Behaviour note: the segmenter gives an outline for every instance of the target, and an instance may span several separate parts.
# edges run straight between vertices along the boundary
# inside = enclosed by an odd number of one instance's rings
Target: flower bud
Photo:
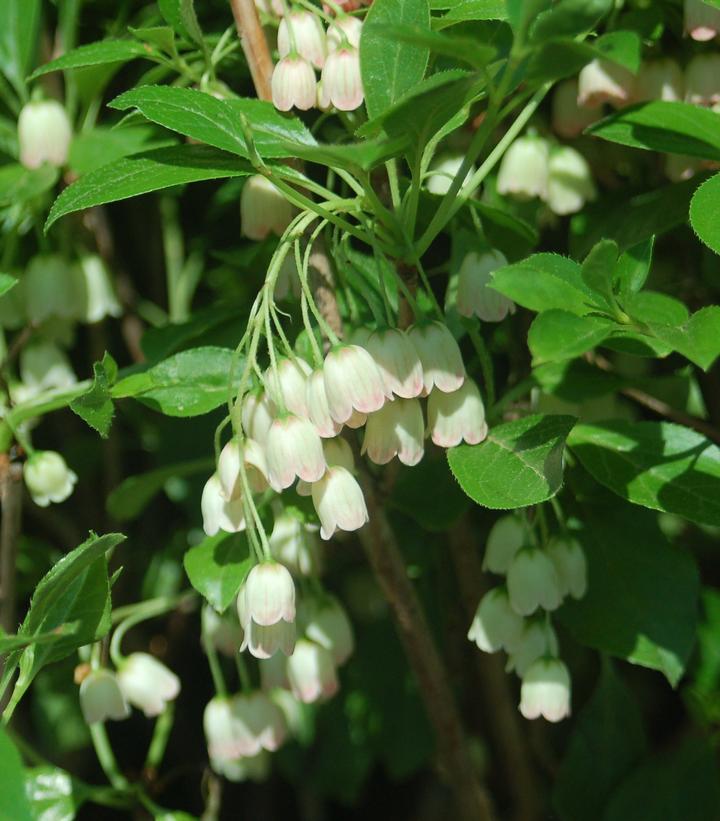
[[[445,448],[454,447],[464,441],[468,444],[473,445],[480,443],[487,437],[488,429],[485,417],[485,408],[477,384],[467,377],[461,387],[452,393],[444,393],[434,389],[430,394],[427,407],[428,419],[428,430],[434,444]]]
[[[486,544],[484,557],[482,566],[484,570],[497,574],[506,575],[511,563],[517,552],[526,542],[526,529],[522,522],[517,516],[511,514],[503,516],[496,521],[490,530]]]
[[[711,6],[702,0],[685,0],[684,7],[684,14],[685,30],[693,40],[700,42],[706,42],[715,38],[720,31],[720,9]]]
[[[344,16],[336,19],[329,27],[327,31],[327,45],[329,51],[335,51],[341,48],[345,38],[349,45],[355,48],[359,48],[362,29],[362,21],[356,17]]]
[[[266,446],[267,438],[274,416],[275,408],[264,391],[248,394],[243,398],[240,410],[240,416],[243,429],[247,437],[259,443],[262,447]]]
[[[582,209],[586,201],[595,199],[597,195],[590,168],[584,157],[576,149],[566,146],[553,149],[550,156],[548,168],[549,172],[546,200],[549,207],[555,214],[564,215],[575,213]]]
[[[81,260],[79,267],[76,271],[78,282],[77,288],[82,300],[82,306],[78,317],[83,321],[91,324],[101,320],[107,316],[117,317],[121,315],[122,309],[116,297],[109,273],[102,259],[97,255],[84,255]]]
[[[510,602],[514,610],[524,616],[532,615],[540,606],[549,612],[560,606],[562,599],[560,580],[552,562],[545,552],[537,548],[528,547],[519,550],[508,569],[507,582]]]
[[[521,688],[521,698],[519,708],[524,717],[531,720],[542,716],[548,721],[557,722],[570,715],[570,678],[568,670],[564,663],[557,659],[540,659],[532,665],[523,678]]]
[[[678,63],[674,60],[667,58],[653,61],[644,62],[641,67],[636,80],[633,95],[633,102],[643,102],[657,100],[674,102],[684,100],[684,75]]]
[[[320,436],[326,438],[337,436],[342,428],[342,424],[335,421],[331,416],[325,386],[324,370],[318,369],[311,374],[307,380],[306,401],[309,418]]]
[[[434,161],[431,165],[426,178],[426,188],[431,194],[442,196],[446,194],[449,190],[455,177],[458,173],[464,161],[464,156],[450,156],[442,157],[438,160]],[[471,165],[458,192],[458,196],[462,196],[462,190],[465,185],[469,183],[476,170],[475,166]]]
[[[556,656],[559,649],[557,636],[552,626],[547,618],[543,618],[525,622],[524,627],[519,638],[511,648],[506,667],[507,672],[515,671],[522,678],[530,667],[539,659],[546,656]]]
[[[294,106],[301,110],[309,110],[315,105],[317,94],[317,85],[314,71],[310,63],[301,57],[292,57],[288,56],[281,59],[275,66],[271,81],[273,103],[278,110],[288,111]]]
[[[426,324],[412,326],[408,333],[410,340],[418,352],[423,369],[424,391],[427,396],[435,386],[440,392],[451,393],[461,387],[465,379],[465,368],[459,347],[447,326],[437,320]]]
[[[282,59],[294,52],[320,70],[325,62],[327,49],[325,33],[322,25],[318,17],[309,11],[299,10],[291,12],[280,21],[278,32],[278,51]]]
[[[360,70],[359,50],[351,46],[346,46],[330,52],[322,70],[319,98],[319,105],[324,110],[332,106],[341,111],[351,111],[357,109],[363,102],[364,94]]]
[[[54,342],[40,340],[23,348],[20,353],[19,360],[20,376],[24,387],[30,395],[36,395],[45,391],[58,388],[64,389],[76,384],[77,378],[66,355]]]
[[[569,595],[576,599],[580,599],[584,597],[587,590],[587,564],[585,554],[578,541],[570,535],[554,536],[547,546],[546,551],[556,570],[560,583],[561,595],[565,596]]]
[[[242,497],[237,497],[231,500],[226,499],[219,476],[216,472],[206,481],[201,498],[201,508],[204,532],[209,536],[215,536],[220,530],[230,533],[243,531],[246,527]]]
[[[36,169],[46,162],[59,167],[65,165],[67,161],[72,134],[71,124],[65,110],[61,104],[53,100],[26,103],[21,111],[18,120],[18,138],[21,164],[27,168]]]
[[[555,133],[564,138],[572,139],[577,137],[589,126],[599,119],[602,113],[600,108],[582,107],[578,105],[578,80],[574,78],[560,82],[555,88],[552,101],[552,126]]]
[[[605,103],[609,103],[617,108],[627,105],[632,97],[635,82],[635,78],[628,69],[616,63],[600,59],[595,59],[586,65],[581,71],[578,78],[578,104],[583,107],[590,108],[596,108]]]
[[[510,313],[515,313],[515,304],[505,296],[489,286],[492,281],[491,273],[508,264],[504,255],[498,251],[490,251],[482,254],[472,252],[466,255],[462,262],[458,276],[457,309],[462,316],[470,317],[474,315],[487,322],[500,322]]]
[[[293,219],[293,207],[275,185],[263,175],[253,175],[248,178],[242,188],[240,201],[241,221],[241,234],[253,240],[263,240],[272,233],[280,237]]]
[[[244,490],[241,477],[241,465],[244,465],[249,486],[252,492],[261,492],[268,488],[267,477],[268,471],[264,451],[258,443],[251,439],[246,439],[241,443],[235,438],[226,443],[220,454],[217,472],[225,499],[231,501],[238,500]]]
[[[406,334],[400,330],[392,328],[373,332],[366,341],[366,348],[373,358],[382,378],[386,394],[390,396],[394,394],[405,399],[413,398],[421,395],[424,387],[422,365],[417,351]]]
[[[536,197],[545,198],[547,194],[548,179],[549,145],[545,139],[535,136],[525,136],[515,140],[504,155],[497,177],[497,192],[502,195],[508,194],[520,200],[526,200]]]
[[[121,690],[126,700],[144,712],[147,717],[154,717],[163,712],[167,702],[174,700],[180,692],[180,681],[176,675],[154,657],[146,653],[133,653],[124,660],[118,669],[117,678]]]
[[[356,345],[341,345],[330,351],[326,356],[323,368],[326,394],[331,416],[338,423],[346,423],[352,415],[353,410],[366,414],[378,410],[383,406],[387,395],[385,391],[381,374],[374,360],[367,350]]]
[[[244,619],[241,623],[244,630],[250,620],[261,626],[271,626],[282,620],[292,623],[295,619],[295,587],[290,572],[280,563],[273,561],[264,561],[252,568],[244,583],[242,591],[244,598]]]
[[[720,54],[710,54],[696,55],[688,64],[685,71],[685,98],[687,102],[697,105],[706,106],[712,106],[720,102]]]
[[[311,422],[291,414],[287,414],[273,421],[268,436],[266,455],[268,468],[268,478],[271,487],[278,492],[290,486],[297,477],[308,482],[316,482],[323,476],[326,466],[321,440]]]
[[[476,644],[479,649],[485,652],[492,653],[504,648],[509,649],[515,646],[523,632],[524,622],[523,618],[514,611],[510,604],[507,592],[504,587],[497,587],[485,594],[479,604],[468,634],[468,639]]]
[[[272,532],[269,538],[269,543],[272,556],[298,576],[309,576],[318,570],[319,560],[317,538],[315,533],[311,532],[305,524],[289,509],[282,508],[276,513]]]
[[[91,671],[83,680],[79,690],[80,704],[84,719],[89,724],[103,722],[109,719],[120,720],[127,718],[130,714],[130,709],[121,690],[116,677],[112,671],[103,668]]]
[[[30,456],[23,466],[23,475],[26,485],[35,504],[41,507],[47,507],[51,502],[60,503],[66,500],[72,493],[78,477],[73,471],[69,469],[63,457],[55,451],[37,451]]]
[[[354,651],[354,638],[352,626],[345,610],[335,597],[327,596],[320,600],[312,601],[309,606],[305,624],[305,633],[307,638],[325,648],[331,653],[335,665],[340,666],[348,660]]]
[[[313,703],[330,698],[338,691],[339,687],[332,655],[326,648],[306,639],[300,639],[297,643],[294,653],[287,660],[287,673],[293,695],[300,701],[307,704]]]
[[[424,423],[421,405],[418,399],[397,399],[387,403],[381,409],[368,416],[362,448],[362,454],[366,453],[375,464],[388,464],[396,455],[402,463],[411,466],[418,464],[424,455]]]
[[[369,519],[363,494],[359,484],[348,470],[340,466],[328,467],[324,476],[312,485],[312,497],[314,506],[321,523],[321,537],[326,540],[330,539],[337,529],[345,531],[355,531],[362,527]]]

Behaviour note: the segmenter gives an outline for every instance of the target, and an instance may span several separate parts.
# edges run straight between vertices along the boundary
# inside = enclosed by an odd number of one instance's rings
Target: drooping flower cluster
[[[569,596],[578,600],[584,596],[587,588],[587,571],[585,555],[578,541],[568,532],[554,536],[542,547],[529,543],[529,530],[517,516],[508,515],[499,519],[492,528],[486,545],[483,569],[506,578],[505,583],[488,591],[481,600],[467,637],[485,652],[493,653],[502,649],[508,653],[507,670],[516,672],[522,681],[520,711],[528,719],[543,717],[554,723],[570,715],[570,678],[567,668],[559,658],[558,640],[549,615]]]

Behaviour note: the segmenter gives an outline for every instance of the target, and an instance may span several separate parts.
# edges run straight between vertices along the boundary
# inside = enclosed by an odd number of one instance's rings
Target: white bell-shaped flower
[[[59,317],[65,319],[81,319],[84,306],[84,300],[80,285],[77,269],[73,269],[63,257],[57,254],[43,254],[33,258],[29,264],[25,274],[23,283],[26,303],[27,317],[33,324],[39,324],[52,317]]]
[[[267,441],[267,437],[275,415],[275,408],[264,391],[248,393],[242,400],[240,410],[240,418],[243,429],[248,438],[252,439],[265,448]]]
[[[281,507],[276,513],[274,520],[273,529],[269,537],[269,543],[272,556],[278,561],[289,568],[296,576],[309,576],[318,571],[319,561],[319,552],[316,533],[310,531],[308,527],[292,511]]]
[[[631,72],[625,67],[613,62],[600,59],[595,59],[586,65],[580,72],[578,80],[578,105],[595,109],[607,102],[617,108],[627,105],[631,101],[634,91],[635,78]]]
[[[281,59],[275,66],[271,80],[272,97],[273,103],[278,110],[287,111],[294,107],[300,110],[309,110],[315,106],[317,98],[317,82],[312,65],[306,60],[298,56],[289,56]]]
[[[268,435],[266,453],[270,486],[278,492],[290,486],[296,477],[309,482],[319,481],[325,471],[326,466],[321,439],[310,421],[291,414],[286,414],[273,421]]]
[[[351,46],[342,46],[328,54],[322,71],[318,102],[321,109],[325,110],[332,106],[341,111],[352,111],[356,109],[363,103],[364,93],[360,69],[359,49]]]
[[[435,386],[439,391],[448,393],[458,390],[462,385],[465,379],[466,372],[459,346],[447,326],[437,320],[426,324],[412,326],[408,333],[410,340],[418,352],[423,369],[424,389],[426,396]]]
[[[596,199],[597,194],[590,167],[584,157],[576,150],[568,146],[554,148],[550,155],[547,193],[545,198],[550,210],[559,215],[566,215],[575,213],[582,209],[586,202]]]
[[[362,453],[367,455],[376,464],[386,464],[397,456],[400,462],[409,466],[414,466],[420,462],[424,454],[424,419],[419,399],[405,399],[397,398],[368,416],[362,448]]]
[[[129,703],[143,711],[147,717],[154,717],[163,712],[167,703],[175,699],[180,691],[180,679],[162,663],[147,653],[138,652],[130,654],[120,665],[117,674],[117,679],[124,697]]]
[[[373,332],[368,338],[365,346],[373,358],[380,372],[387,396],[393,394],[406,399],[414,398],[422,394],[424,386],[422,365],[417,350],[405,333],[399,329],[391,328]]]
[[[539,659],[546,656],[557,656],[559,649],[557,636],[549,620],[545,617],[526,621],[522,632],[519,638],[511,648],[506,667],[507,672],[514,671],[522,678],[530,667]]]
[[[287,736],[287,729],[283,715],[279,708],[261,691],[255,691],[249,694],[238,694],[231,698],[232,718],[236,735],[241,746],[240,756],[254,756],[263,749],[273,752],[281,746]]]
[[[325,32],[319,18],[311,12],[303,10],[296,10],[291,12],[281,20],[278,30],[278,51],[282,59],[294,52],[309,62],[316,68],[321,69],[325,62],[327,48]]]
[[[720,102],[720,53],[698,54],[690,60],[685,71],[685,97],[686,101],[695,105],[706,106],[713,106]]]
[[[18,140],[20,152],[20,162],[27,168],[36,169],[46,162],[55,166],[64,166],[67,162],[72,135],[72,128],[66,111],[59,102],[52,100],[27,103],[21,110],[18,120]]]
[[[33,395],[52,389],[66,389],[77,383],[77,378],[65,353],[53,342],[41,340],[22,348],[19,358],[20,376],[24,387],[28,394]]]
[[[536,197],[545,198],[547,194],[548,179],[549,143],[540,136],[523,136],[514,141],[503,157],[497,177],[497,192],[502,195],[510,195],[521,200],[528,200]]]
[[[276,369],[270,367],[264,372],[263,379],[267,394],[271,402],[278,408],[284,408],[296,415],[304,418],[308,418],[307,389],[308,378],[312,372],[311,367],[301,358],[292,359],[282,357],[277,363]]]
[[[241,624],[244,630],[250,620],[261,626],[271,626],[280,621],[293,622],[295,618],[295,586],[290,573],[282,564],[274,561],[263,561],[253,567],[245,580],[242,590],[244,605],[244,615]]]
[[[241,477],[241,465],[244,466],[249,487],[254,492],[263,492],[268,486],[267,478],[268,472],[264,451],[258,443],[251,439],[245,439],[241,444],[236,437],[225,444],[219,456],[217,474],[220,480],[224,497],[229,501],[236,500],[242,495],[243,485]]]
[[[269,659],[280,651],[286,656],[293,654],[296,638],[296,626],[294,622],[281,621],[269,626],[262,626],[252,621],[247,624],[240,651],[248,650],[253,657],[260,659]],[[238,595],[238,611],[241,617],[243,612],[241,603],[245,597]]]
[[[504,255],[498,251],[489,251],[481,254],[470,252],[464,258],[461,264],[458,276],[457,301],[457,311],[463,316],[469,317],[476,315],[484,322],[500,322],[510,313],[515,313],[515,304],[504,295],[490,287],[493,272],[508,264]]]
[[[335,437],[335,438],[323,440],[323,450],[325,457],[326,463],[328,467],[341,466],[351,473],[355,474],[355,462],[351,447],[347,441],[341,437]],[[312,496],[312,484],[299,479],[296,488],[298,494],[302,496]]]
[[[348,660],[354,651],[354,636],[352,626],[344,608],[335,597],[328,596],[318,600],[313,600],[308,604],[305,616],[305,633],[308,639],[326,648],[332,655],[335,665],[340,666]]]
[[[578,541],[568,534],[553,537],[548,544],[546,550],[548,555],[556,569],[560,583],[561,593],[564,597],[568,595],[576,599],[580,599],[584,597],[587,591],[587,563],[584,551]]]
[[[342,424],[335,421],[331,416],[325,386],[324,370],[320,369],[313,372],[307,379],[307,392],[306,401],[309,419],[314,425],[319,435],[324,438],[336,437],[342,428]]]
[[[525,617],[532,614],[540,607],[548,611],[557,609],[562,601],[560,580],[553,564],[545,551],[532,547],[526,547],[517,552],[508,570],[507,585],[511,604],[514,610]]]
[[[720,31],[720,9],[712,6],[702,0],[684,0],[684,18],[685,30],[694,41],[705,42],[715,39]]]
[[[426,179],[425,186],[430,193],[439,196],[445,195],[449,190],[465,159],[463,155],[441,157],[431,163]],[[469,183],[476,170],[475,166],[471,165],[458,192],[458,196],[462,196],[462,188]]]
[[[78,278],[78,290],[82,297],[82,308],[79,319],[90,324],[100,321],[107,316],[116,317],[121,315],[122,309],[117,299],[108,269],[100,256],[96,255],[84,255],[81,259],[75,274]]]
[[[312,497],[315,509],[321,522],[321,537],[326,540],[330,539],[337,529],[345,531],[355,531],[362,527],[369,519],[367,508],[361,488],[354,476],[345,467],[336,466],[328,468],[324,476],[312,484]]]
[[[522,635],[525,620],[510,606],[507,590],[503,587],[496,587],[485,594],[479,604],[468,633],[468,639],[476,644],[479,649],[485,652],[492,653],[504,648],[509,650],[513,648]]]
[[[335,666],[331,652],[322,646],[306,639],[300,639],[297,643],[294,653],[287,660],[287,673],[293,695],[302,703],[309,704],[328,699],[338,691],[339,687]]]
[[[241,230],[242,235],[253,240],[263,240],[272,233],[280,237],[293,218],[293,207],[278,188],[263,175],[252,175],[245,181],[240,196]]]
[[[91,724],[103,722],[107,720],[121,720],[127,718],[130,714],[130,708],[120,688],[116,675],[108,668],[92,670],[83,680],[79,689],[80,706],[86,723]]]
[[[255,756],[242,757],[232,760],[224,760],[218,759],[210,761],[213,770],[231,782],[242,782],[251,781],[257,783],[265,782],[269,777],[271,770],[271,756],[267,751],[263,750]]]
[[[634,88],[633,102],[643,102],[657,100],[672,102],[684,100],[685,84],[683,71],[675,60],[668,58],[659,60],[649,61],[643,63],[637,76]]]
[[[220,615],[212,606],[207,605],[202,608],[201,619],[203,637],[210,642],[210,645],[227,656],[232,657],[238,652],[243,640],[243,632],[236,618],[229,612]]]
[[[571,687],[569,671],[564,663],[557,659],[540,659],[531,666],[522,679],[521,690],[520,711],[525,718],[532,720],[541,716],[551,722],[557,722],[569,716],[571,711]]]
[[[498,574],[505,575],[508,571],[513,559],[520,548],[526,543],[527,537],[526,528],[517,516],[511,514],[503,516],[496,521],[490,530],[486,544],[482,568],[487,571]]]
[[[60,503],[66,500],[72,493],[78,477],[68,466],[61,454],[54,451],[37,451],[30,456],[23,466],[23,475],[25,483],[35,504],[41,507],[46,507],[51,503]]]
[[[351,47],[359,48],[362,29],[362,22],[358,17],[343,16],[336,19],[329,27],[327,31],[327,45],[329,51],[335,51],[341,48],[346,40]]]
[[[430,393],[427,406],[428,418],[428,431],[435,445],[446,448],[454,447],[463,441],[471,445],[479,444],[487,437],[488,429],[485,417],[485,410],[478,386],[472,379],[466,378],[460,388],[450,394],[435,390]]]
[[[387,397],[381,374],[373,358],[367,350],[356,345],[341,345],[327,353],[323,366],[326,394],[331,416],[337,423],[344,424],[351,418],[354,410],[366,414],[379,410],[383,405]]]
[[[598,120],[602,115],[601,107],[593,108],[586,106],[582,107],[578,103],[578,83],[577,78],[561,81],[554,89],[552,103],[552,127],[556,134],[563,138],[570,139],[576,138],[588,127]]]
[[[220,530],[230,533],[244,531],[246,526],[242,496],[227,501],[219,476],[216,472],[207,481],[204,486],[201,498],[201,508],[204,532],[209,536],[215,536]]]

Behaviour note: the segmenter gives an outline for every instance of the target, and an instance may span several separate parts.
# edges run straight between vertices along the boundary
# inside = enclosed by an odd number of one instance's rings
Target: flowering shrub
[[[382,818],[658,821],[714,818],[720,786],[717,764],[720,611],[715,551],[720,523],[720,286],[720,4],[714,0],[577,0],[435,1],[136,0],[122,4],[5,0],[0,5],[0,657],[0,817],[5,818]]]

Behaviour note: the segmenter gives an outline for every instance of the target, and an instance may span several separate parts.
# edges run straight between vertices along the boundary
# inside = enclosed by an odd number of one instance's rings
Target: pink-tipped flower
[[[353,653],[354,647],[354,638],[352,626],[345,610],[335,597],[328,596],[318,600],[313,600],[309,603],[305,617],[305,631],[307,638],[324,647],[331,652],[335,664],[339,666],[345,663]]]
[[[511,608],[508,595],[504,587],[498,587],[491,590],[484,595],[479,604],[468,633],[468,639],[476,644],[479,649],[485,652],[492,653],[502,649],[512,649],[523,633],[524,619]]]
[[[351,111],[357,109],[363,102],[364,94],[360,70],[359,52],[357,48],[351,47],[341,47],[328,55],[322,71],[319,104],[322,109],[326,109],[332,106],[342,111]]]
[[[279,652],[286,656],[290,656],[294,650],[296,638],[296,628],[295,623],[281,621],[273,625],[265,627],[250,621],[245,632],[240,651],[248,650],[253,657],[260,659],[269,659]],[[242,596],[238,595],[238,612],[242,613]]]
[[[638,74],[634,87],[633,102],[643,102],[655,100],[674,102],[683,100],[685,83],[683,72],[675,60],[667,58],[643,63]]]
[[[135,652],[123,660],[117,671],[117,680],[123,695],[127,702],[142,710],[147,717],[155,717],[162,713],[168,702],[178,697],[181,687],[180,680],[171,670],[151,655],[141,652]]]
[[[319,565],[318,544],[316,532],[311,532],[307,525],[291,510],[280,507],[277,510],[274,502],[273,507],[275,514],[273,528],[268,540],[272,556],[291,570],[297,576],[309,576],[318,571]],[[309,486],[307,495],[311,495]]]
[[[268,478],[270,486],[278,492],[290,486],[296,477],[309,482],[314,482],[320,479],[325,471],[326,466],[321,440],[311,422],[294,415],[287,414],[273,421],[268,436],[266,454],[268,469]]]
[[[380,372],[372,356],[365,349],[355,345],[342,345],[330,351],[325,358],[323,369],[327,399],[331,416],[337,423],[344,424],[350,419],[354,410],[364,414],[374,412],[383,406],[387,396]]]
[[[272,233],[281,236],[293,218],[293,207],[275,185],[263,175],[251,175],[243,186],[240,199],[241,225],[241,234],[253,240],[263,240]]]
[[[332,655],[326,648],[306,639],[302,639],[298,641],[294,652],[287,661],[287,673],[293,695],[303,703],[309,704],[328,699],[338,691],[339,685],[333,660]]]
[[[52,100],[27,103],[21,110],[18,120],[18,139],[21,165],[34,170],[46,162],[55,166],[63,166],[67,162],[72,134],[71,125],[66,111],[59,102]]]
[[[362,491],[357,481],[346,468],[340,466],[328,467],[324,476],[312,485],[312,499],[321,524],[321,537],[326,540],[330,539],[337,529],[350,532],[360,529],[369,520],[369,516]]]
[[[557,609],[562,601],[561,583],[556,570],[546,552],[538,548],[526,547],[517,552],[508,570],[507,583],[511,605],[516,612],[525,616],[531,615],[539,608],[549,611]]]
[[[303,10],[298,10],[292,12],[281,20],[278,31],[278,50],[281,58],[285,58],[294,52],[320,70],[325,62],[327,49],[325,33],[319,18],[313,13]]]
[[[466,372],[459,347],[447,326],[437,320],[426,324],[415,325],[408,331],[410,340],[418,352],[423,369],[424,391],[427,396],[434,386],[441,392],[452,392],[461,387],[465,379]]]
[[[424,388],[422,365],[417,351],[408,337],[403,331],[393,328],[372,332],[366,343],[366,348],[373,358],[380,372],[387,396],[393,394],[406,399],[413,398],[421,395]]]
[[[233,410],[235,420],[239,419],[243,429],[247,437],[256,441],[262,446],[266,445],[268,433],[275,415],[275,409],[264,390],[247,394],[243,399],[239,408],[237,402]],[[237,428],[237,420],[235,424]]]
[[[706,106],[712,106],[720,102],[720,54],[710,54],[699,54],[688,63],[685,73],[685,95],[686,101],[695,105]]]
[[[541,716],[551,722],[557,722],[569,716],[571,711],[570,701],[571,693],[570,675],[567,668],[563,662],[557,659],[541,659],[531,666],[522,680],[519,710],[525,718],[532,720]]]
[[[329,51],[334,51],[341,48],[345,40],[351,46],[359,49],[362,30],[362,21],[356,17],[344,16],[336,19],[329,27],[327,31],[327,43]]]
[[[367,414],[354,410],[344,424],[349,428],[355,430],[365,426],[367,419]]]
[[[424,423],[421,405],[418,399],[406,399],[399,398],[385,404],[383,408],[368,416],[362,448],[362,453],[367,455],[376,464],[386,464],[397,456],[402,463],[411,466],[418,464],[424,456]]]
[[[599,119],[602,114],[600,107],[592,108],[587,106],[583,107],[578,105],[578,80],[574,78],[559,83],[554,90],[552,102],[552,124],[554,132],[563,138],[572,139],[578,137],[585,129]]]
[[[244,615],[245,621],[242,625],[244,630],[246,622],[251,619],[260,626],[270,626],[280,621],[293,622],[295,618],[295,587],[290,572],[280,563],[273,561],[265,561],[252,567],[243,585],[244,601]]]
[[[304,418],[308,418],[307,389],[308,376],[312,373],[311,367],[301,358],[293,359],[283,358],[278,360],[276,371],[271,366],[265,371],[263,379],[268,396],[273,404],[278,408],[284,408],[296,415]]]
[[[319,435],[324,438],[336,437],[342,428],[342,424],[335,421],[331,416],[325,386],[324,370],[320,369],[313,372],[307,380],[306,397],[306,403],[310,420],[314,425]]]
[[[273,103],[278,110],[287,111],[294,107],[303,110],[309,110],[315,106],[317,95],[317,85],[314,70],[308,61],[298,56],[289,56],[281,59],[275,66],[271,82]]]
[[[344,468],[351,473],[355,474],[355,464],[352,450],[348,442],[342,438],[338,437],[336,438],[323,440],[323,450],[327,466],[332,467],[339,466]],[[312,484],[299,480],[296,486],[297,493],[302,496],[312,496]]]
[[[226,443],[220,454],[217,471],[225,498],[229,501],[236,500],[242,495],[243,487],[240,467],[244,465],[249,486],[252,492],[261,492],[268,488],[267,477],[268,473],[264,450],[255,440],[247,439],[241,443],[235,438]]]
[[[573,148],[568,146],[560,146],[553,149],[550,155],[548,167],[548,185],[545,200],[553,213],[560,215],[568,215],[580,211],[586,202],[596,199],[597,194],[590,166],[583,156]]]
[[[467,377],[462,386],[455,392],[447,394],[434,389],[428,398],[428,431],[434,444],[444,448],[455,447],[463,441],[471,445],[479,444],[487,437],[488,429],[485,417],[484,405],[477,384]]]
[[[460,314],[467,317],[475,315],[485,322],[500,322],[510,313],[515,313],[515,305],[511,300],[489,286],[492,281],[492,273],[507,264],[507,259],[500,251],[490,251],[482,254],[472,252],[466,255],[462,262],[458,277],[457,300],[457,309]]]
[[[522,201],[536,197],[544,198],[547,193],[548,175],[549,143],[540,136],[523,136],[514,141],[503,157],[497,177],[497,190],[499,194],[512,196]]]
[[[702,0],[685,0],[684,9],[685,30],[693,40],[700,42],[706,42],[715,38],[720,31],[720,9],[711,6]]]
[[[559,650],[558,639],[549,619],[544,616],[525,621],[524,626],[521,634],[510,649],[505,672],[515,671],[522,679],[529,669],[538,659],[548,656],[556,657]]]
[[[243,501],[241,496],[231,500],[226,499],[220,478],[217,473],[209,478],[204,486],[201,498],[201,509],[203,520],[203,528],[206,535],[211,536],[216,535],[220,530],[231,533],[245,530],[246,525],[244,515]]]
[[[282,712],[265,694],[259,691],[255,691],[249,694],[238,694],[231,698],[232,717],[236,738],[242,749],[240,756],[254,756],[263,749],[272,752],[277,751],[287,737],[287,727]]]
[[[595,59],[589,63],[581,70],[578,80],[578,104],[583,107],[590,108],[596,108],[607,102],[617,108],[627,105],[631,101],[634,89],[635,79],[630,71],[617,63],[600,59]]]

